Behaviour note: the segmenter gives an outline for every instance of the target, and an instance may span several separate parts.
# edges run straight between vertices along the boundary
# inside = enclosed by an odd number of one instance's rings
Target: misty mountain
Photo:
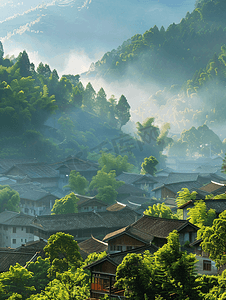
[[[198,3],[196,8],[191,14],[187,13],[185,17],[181,20],[179,24],[172,23],[168,28],[154,26],[143,34],[138,33],[122,43],[118,48],[104,54],[103,58],[90,66],[90,71],[85,75],[90,77],[102,78],[110,82],[113,80],[124,80],[128,79],[134,82],[149,82],[153,81],[163,86],[169,86],[173,84],[181,84],[193,76],[194,72],[205,66],[215,53],[219,53],[226,40],[226,2],[223,0],[211,0]]]
[[[19,2],[13,1],[0,5],[1,11],[1,17],[0,36],[7,53],[15,49],[30,51],[34,51],[46,59],[47,62],[57,68],[62,67],[62,63],[59,63],[59,58],[64,59],[70,51],[83,51],[92,58],[98,57],[98,53],[102,53],[117,46],[132,35],[136,33],[142,33],[155,24],[167,26],[173,21],[178,22],[187,11],[193,9],[195,0],[182,2],[178,0],[170,1],[163,0],[159,1],[155,0],[150,1],[144,0],[105,1],[101,0],[62,0],[41,2],[36,0],[31,3],[27,1]]]

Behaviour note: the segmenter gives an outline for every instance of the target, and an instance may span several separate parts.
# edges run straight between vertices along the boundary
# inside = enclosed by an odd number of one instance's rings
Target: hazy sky
[[[122,42],[137,33],[143,33],[147,30],[156,25],[160,28],[162,25],[166,28],[173,22],[178,23],[185,16],[187,11],[191,12],[194,8],[195,0],[175,0],[171,1],[167,0],[65,0],[50,1],[30,0],[17,1],[13,0],[3,1],[0,0],[0,7],[1,11],[0,20],[1,24],[0,29],[0,35],[6,55],[17,54],[25,49],[36,66],[41,61],[50,65],[52,69],[56,68],[60,74],[65,73],[80,73],[86,71],[92,62],[98,60],[106,52],[118,47]]]

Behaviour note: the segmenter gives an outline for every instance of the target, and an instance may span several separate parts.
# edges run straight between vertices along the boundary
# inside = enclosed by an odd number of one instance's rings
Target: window
[[[6,230],[8,230],[8,226],[4,226],[4,230],[8,231]]]
[[[122,251],[122,246],[117,246],[117,251]]]
[[[29,211],[29,209],[27,208],[25,208],[25,213],[28,213]]]
[[[23,231],[23,227],[21,227],[21,231]]]
[[[132,248],[132,246],[128,246],[127,245],[126,250],[131,250]]]
[[[13,227],[13,233],[16,233],[16,227]]]
[[[210,271],[211,271],[211,261],[207,260],[203,260],[203,270]]]
[[[21,242],[23,242],[23,239],[21,239]]]
[[[16,239],[14,239],[12,240],[13,244],[16,244]]]
[[[25,239],[25,244],[27,241],[27,239]]]

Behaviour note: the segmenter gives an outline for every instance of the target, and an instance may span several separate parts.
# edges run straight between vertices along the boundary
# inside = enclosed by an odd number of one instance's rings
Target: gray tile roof
[[[13,213],[15,214],[11,216],[11,218],[4,219],[6,220],[1,220],[1,217],[0,220],[0,224],[4,225],[13,226],[34,226],[34,221],[35,217],[33,216],[28,215],[21,213]],[[3,212],[2,214],[6,213],[7,212]],[[11,211],[10,213],[12,213]]]
[[[211,199],[203,200],[206,204],[206,206],[207,210],[211,209],[215,209],[216,213],[219,214],[225,210],[226,210],[226,196],[225,194],[225,199]],[[179,209],[183,209],[191,207],[193,207],[195,202],[199,200],[191,200],[189,201],[183,205],[179,207]]]
[[[49,165],[45,163],[29,163],[25,164],[17,164],[11,167],[5,174],[10,174],[10,173],[13,169],[17,169],[21,171],[24,175],[25,176],[27,175],[28,177],[33,179],[38,178],[55,178],[59,177],[59,175],[58,171],[57,171]]]
[[[138,181],[142,179],[144,179],[148,182],[156,182],[156,178],[148,174],[146,175],[139,174],[133,173],[121,172],[123,173],[116,177],[116,179],[120,181],[124,181],[127,184],[133,184]]]
[[[18,214],[17,212],[7,211],[3,211],[5,212],[1,212],[0,215],[0,224],[1,224],[14,217],[18,215]]]
[[[73,156],[69,157],[63,161],[56,163],[55,163],[51,165],[54,169],[58,169],[62,167],[65,167],[69,169],[70,170],[75,170],[79,172],[82,171],[95,171],[99,169],[99,165],[96,163],[92,162],[88,160],[83,160],[77,157],[71,157]]]
[[[49,232],[53,231],[70,230],[82,229],[99,228],[104,227],[102,228],[122,227],[126,226],[134,222],[137,218],[137,214],[130,209],[126,207],[119,211],[113,211],[93,212],[89,212],[70,214],[55,215],[43,216],[38,216],[36,225],[38,225],[43,228],[43,230],[49,231]]]
[[[144,190],[141,189],[130,184],[123,184],[123,185],[119,187],[116,191],[119,193],[117,194],[127,194],[144,195],[149,195],[149,193]]]
[[[82,242],[81,241],[78,245],[80,249],[88,255],[95,252],[98,253],[102,252],[107,251],[108,247],[108,244],[95,238],[92,235],[91,238]]]
[[[184,228],[184,227],[189,225],[198,229],[199,228],[185,220],[180,220],[170,219],[160,218],[144,215],[144,216],[132,225],[131,226],[144,232],[159,238],[167,238],[170,232],[174,231],[172,230],[177,230],[178,232]]]

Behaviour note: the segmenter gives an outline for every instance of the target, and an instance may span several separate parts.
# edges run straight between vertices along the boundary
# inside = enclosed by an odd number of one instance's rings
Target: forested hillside
[[[30,61],[25,50],[16,58],[3,58],[4,51],[1,44],[0,71],[0,125],[2,129],[0,135],[1,146],[0,153],[0,158],[34,158],[40,161],[56,161],[70,155],[77,155],[97,161],[102,150],[116,154],[128,155],[130,162],[140,167],[141,163],[145,157],[150,156],[150,150],[160,162],[164,160],[161,154],[163,148],[167,143],[167,128],[163,133],[153,124],[153,120],[145,125],[140,125],[143,130],[143,135],[138,132],[137,138],[122,134],[121,127],[131,119],[130,106],[127,98],[123,95],[118,99],[113,95],[108,99],[103,87],[97,93],[89,82],[85,88],[79,79],[80,75],[63,75],[60,79],[56,70],[51,70],[48,64],[40,63],[37,68]],[[144,135],[150,136],[154,130],[154,138],[146,143]]]
[[[223,44],[224,46],[226,35],[226,20],[225,16],[226,4],[224,0],[214,0],[210,1],[201,1],[193,12],[186,15],[179,24],[172,23],[166,30],[164,27],[159,28],[155,26],[144,33],[135,35],[125,42],[115,50],[106,53],[101,59],[91,66],[90,70],[86,76],[97,76],[109,80],[120,80],[128,78],[139,82],[152,80],[161,85],[181,84],[186,80],[192,77],[196,70],[204,67],[213,56],[215,52],[219,53]]]

